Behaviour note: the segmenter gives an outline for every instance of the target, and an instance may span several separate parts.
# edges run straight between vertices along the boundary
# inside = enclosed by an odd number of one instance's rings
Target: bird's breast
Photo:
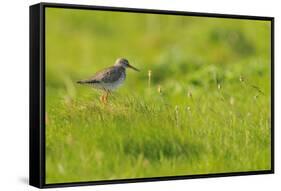
[[[105,83],[103,84],[104,88],[109,90],[113,90],[117,88],[122,85],[125,79],[126,79],[126,75],[125,72],[123,72],[118,79],[118,80],[115,81],[110,83]]]

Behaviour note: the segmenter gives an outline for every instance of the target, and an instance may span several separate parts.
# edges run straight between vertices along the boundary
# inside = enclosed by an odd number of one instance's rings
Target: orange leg
[[[110,93],[111,92],[107,90],[104,97],[104,103],[107,103],[108,98]]]
[[[103,93],[100,97],[100,100],[103,104],[104,102],[104,95]]]
[[[101,95],[100,100],[103,104],[106,104],[108,99],[109,94],[110,96],[110,91],[104,89],[104,93]]]

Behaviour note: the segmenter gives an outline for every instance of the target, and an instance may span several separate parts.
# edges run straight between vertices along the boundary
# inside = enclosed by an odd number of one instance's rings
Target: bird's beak
[[[128,65],[128,67],[134,70],[139,72],[140,70],[136,68],[131,65]]]

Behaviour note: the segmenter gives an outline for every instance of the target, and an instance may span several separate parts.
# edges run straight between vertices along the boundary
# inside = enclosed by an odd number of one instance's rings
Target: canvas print
[[[45,11],[45,137],[45,174],[46,184],[161,177],[257,171],[271,170],[271,29],[271,21],[261,20],[144,13],[47,7]]]

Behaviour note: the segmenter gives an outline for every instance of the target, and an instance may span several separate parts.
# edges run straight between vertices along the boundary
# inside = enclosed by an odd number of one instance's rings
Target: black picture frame
[[[247,15],[232,15],[228,14],[206,13],[188,12],[164,10],[140,9],[130,8],[95,6],[83,5],[64,4],[50,3],[41,3],[30,6],[29,10],[30,14],[30,101],[30,125],[29,130],[30,134],[29,145],[29,184],[39,188],[47,188],[73,186],[96,185],[103,184],[128,183],[154,181],[162,181],[183,179],[202,178],[236,176],[248,175],[269,174],[274,173],[274,17],[251,16]],[[45,8],[48,7],[75,9],[113,11],[125,12],[146,13],[190,16],[224,18],[231,18],[253,20],[265,20],[271,22],[271,169],[269,170],[242,172],[219,173],[209,174],[203,174],[179,176],[156,177],[150,178],[144,178],[126,179],[79,182],[66,183],[46,184],[45,181],[45,124],[45,45]]]

